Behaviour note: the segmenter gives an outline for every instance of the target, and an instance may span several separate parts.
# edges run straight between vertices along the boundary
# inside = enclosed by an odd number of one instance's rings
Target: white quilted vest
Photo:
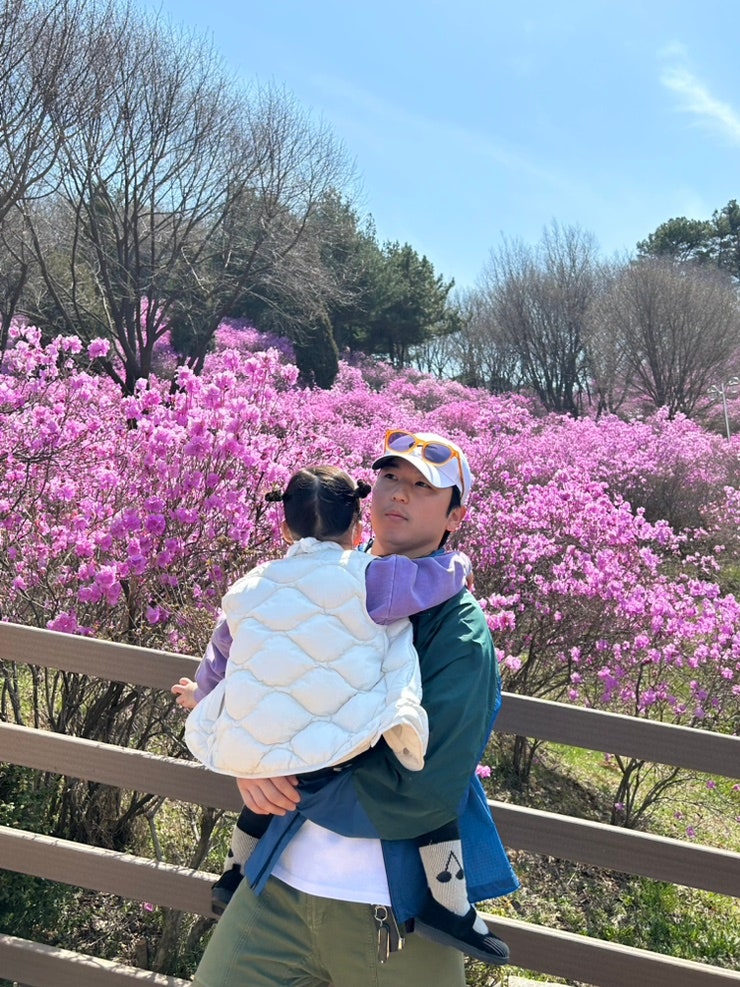
[[[184,738],[195,757],[212,770],[240,777],[268,777],[313,771],[345,761],[384,737],[402,764],[410,770],[421,770],[428,739],[428,721],[421,704],[421,682],[410,622],[406,618],[383,628],[371,621],[366,608],[365,571],[373,556],[308,537],[291,546],[285,557],[257,567],[233,585],[222,601],[233,642],[224,680],[189,713]]]

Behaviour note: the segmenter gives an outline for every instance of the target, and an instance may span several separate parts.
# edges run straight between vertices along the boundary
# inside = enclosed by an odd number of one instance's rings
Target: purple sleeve
[[[215,627],[205,653],[195,674],[195,680],[197,687],[194,698],[199,701],[212,691],[215,686],[224,678],[227,663],[232,643],[232,639],[226,618],[223,614],[218,620]]]
[[[442,603],[454,596],[464,587],[471,570],[470,560],[462,553],[447,553],[416,559],[395,555],[374,559],[366,571],[367,609],[373,621],[382,625],[388,624]]]

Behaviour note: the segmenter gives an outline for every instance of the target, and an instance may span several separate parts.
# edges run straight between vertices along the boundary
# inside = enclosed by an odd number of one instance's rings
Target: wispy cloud
[[[679,109],[696,117],[699,122],[732,143],[740,144],[740,115],[730,104],[719,99],[713,95],[707,85],[685,67],[678,63],[665,68],[661,75],[661,83],[679,97]],[[675,46],[670,52],[666,52],[674,57],[686,54],[682,46]]]
[[[463,126],[444,118],[438,118],[406,109],[402,103],[389,102],[363,88],[353,85],[349,80],[316,74],[312,82],[334,101],[335,115],[342,112],[343,105],[355,129],[362,128],[368,142],[377,147],[387,143],[389,156],[397,154],[399,140],[415,145],[456,147],[460,158],[470,155],[487,160],[494,165],[515,173],[525,174],[562,194],[575,195],[583,194],[581,186],[570,177],[545,167],[522,149],[503,141],[494,140],[484,133]]]

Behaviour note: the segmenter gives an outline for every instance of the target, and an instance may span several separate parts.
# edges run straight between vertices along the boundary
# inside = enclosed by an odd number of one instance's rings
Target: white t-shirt
[[[306,819],[281,855],[272,872],[275,877],[294,888],[315,896],[350,902],[390,905],[390,896],[380,840],[343,837]]]

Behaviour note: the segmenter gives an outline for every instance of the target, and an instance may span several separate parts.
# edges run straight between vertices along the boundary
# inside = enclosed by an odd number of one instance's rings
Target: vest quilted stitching
[[[343,549],[335,543],[304,539],[292,546],[284,558],[261,565],[234,584],[222,601],[233,640],[225,678],[188,716],[185,739],[193,754],[212,770],[244,777],[268,777],[316,770],[343,761],[385,737],[403,765],[412,771],[421,769],[428,738],[427,717],[421,705],[421,684],[410,622],[404,619],[384,628],[371,621],[366,608],[365,569],[373,560],[367,554]]]

